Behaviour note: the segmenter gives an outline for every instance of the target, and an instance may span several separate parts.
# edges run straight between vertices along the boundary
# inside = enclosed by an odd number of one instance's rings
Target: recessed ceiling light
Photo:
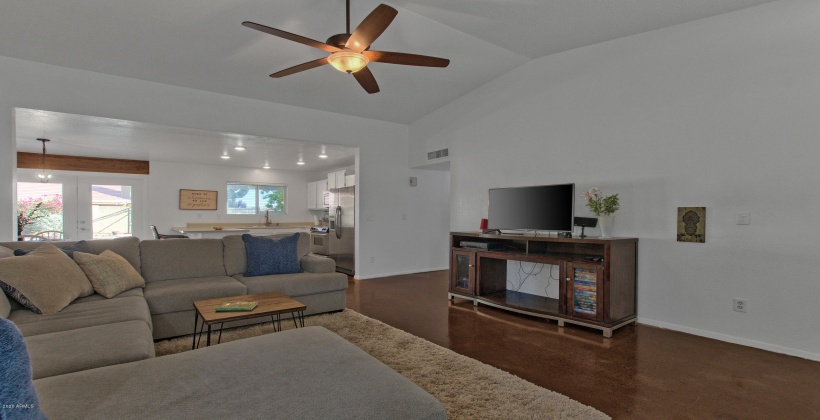
[[[271,167],[267,164],[266,163],[263,167],[263,169],[270,169]]]
[[[220,158],[223,159],[230,159],[231,157],[227,155],[221,155]]]
[[[297,162],[297,165],[305,165],[305,162],[300,160],[300,161]]]
[[[246,149],[246,148],[240,145],[234,147],[234,150],[241,151],[247,150]]]
[[[317,157],[324,159],[328,157],[329,156],[324,153],[321,154]]]

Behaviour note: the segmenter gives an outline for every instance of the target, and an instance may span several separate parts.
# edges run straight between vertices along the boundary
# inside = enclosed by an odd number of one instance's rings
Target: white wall
[[[13,186],[16,166],[13,109],[19,107],[138,121],[173,126],[346,145],[360,148],[356,168],[358,176],[358,209],[375,215],[374,221],[359,222],[358,254],[376,256],[376,263],[360,264],[356,271],[365,278],[398,271],[418,271],[438,266],[439,260],[431,261],[426,247],[429,239],[415,235],[393,235],[391,220],[408,208],[409,192],[405,187],[408,174],[408,126],[213,93],[31,62],[0,56],[0,181],[0,220],[6,221],[0,228],[0,240],[11,240],[14,234],[15,206],[13,196]],[[426,226],[424,220],[408,219],[408,225]]]
[[[418,246],[412,254],[404,255],[397,253],[392,253],[382,256],[374,254],[360,254],[360,260],[363,265],[371,264],[371,257],[377,257],[376,263],[380,262],[379,258],[387,258],[387,265],[396,269],[382,275],[394,275],[436,270],[449,269],[449,201],[450,173],[445,171],[413,169],[411,170],[396,168],[396,170],[406,173],[403,184],[396,187],[405,198],[403,202],[395,204],[396,211],[383,219],[378,215],[368,211],[358,212],[359,220],[365,223],[378,223],[384,235],[396,238],[408,238]],[[401,269],[402,261],[409,258],[418,258],[428,263],[427,267],[416,266],[410,269]],[[409,186],[409,177],[416,177],[418,183],[416,187]]]
[[[287,194],[286,198],[287,214],[270,216],[273,222],[313,222],[313,214],[307,210],[307,180],[310,173],[306,171],[271,170],[222,166],[214,166],[198,164],[151,161],[149,180],[149,209],[147,218],[150,224],[156,225],[161,233],[173,233],[169,229],[176,226],[184,226],[188,223],[258,223],[264,220],[264,215],[228,215],[226,209],[226,182],[240,182],[274,184],[283,184],[287,186]],[[193,210],[179,210],[179,189],[218,190],[218,207],[217,211]]]
[[[614,234],[640,237],[638,312],[641,322],[820,360],[819,318],[820,227],[813,221],[820,206],[820,172],[816,162],[820,152],[820,48],[820,2],[813,0],[786,0],[533,60],[411,125],[411,141],[427,144],[448,144],[451,149],[452,230],[475,229],[479,219],[486,216],[488,188],[574,182],[579,193],[595,185],[607,193],[620,193],[622,207],[615,217]],[[680,243],[675,240],[677,206],[707,206],[706,244]],[[749,299],[748,313],[732,312],[732,298]],[[751,226],[734,225],[736,212],[751,212]],[[578,197],[577,215],[591,215]]]

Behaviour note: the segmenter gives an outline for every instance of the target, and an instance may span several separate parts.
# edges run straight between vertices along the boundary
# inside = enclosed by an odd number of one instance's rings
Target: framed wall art
[[[705,223],[706,225],[705,213],[706,207],[678,207],[677,224],[677,241],[682,242],[686,242],[705,243]]]

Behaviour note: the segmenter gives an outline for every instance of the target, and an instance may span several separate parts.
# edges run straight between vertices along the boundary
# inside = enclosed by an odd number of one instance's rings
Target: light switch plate
[[[750,213],[748,212],[740,212],[736,214],[736,224],[739,225],[749,225],[750,223]]]

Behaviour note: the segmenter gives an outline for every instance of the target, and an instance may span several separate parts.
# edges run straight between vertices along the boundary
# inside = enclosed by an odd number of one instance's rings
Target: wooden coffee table
[[[281,331],[281,314],[291,313],[294,324],[297,328],[297,315],[302,328],[304,325],[304,317],[305,305],[281,293],[275,292],[219,298],[199,301],[194,301],[195,313],[195,324],[193,338],[192,349],[198,348],[197,329],[201,317],[203,321],[198,333],[200,341],[205,325],[207,325],[207,337],[206,346],[210,345],[212,325],[218,323],[220,324],[218,344],[221,340],[222,325],[226,322],[270,316],[274,327],[274,331]],[[216,312],[216,307],[226,302],[232,301],[255,301],[259,303],[252,311],[238,311]],[[274,321],[274,314],[277,319]]]

